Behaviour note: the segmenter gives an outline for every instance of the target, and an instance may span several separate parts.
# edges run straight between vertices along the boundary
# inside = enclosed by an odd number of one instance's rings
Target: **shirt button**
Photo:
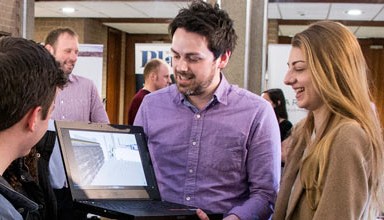
[[[195,146],[197,144],[194,140],[194,142],[192,142],[192,145]]]
[[[191,199],[190,195],[189,197],[188,195],[185,199],[188,201],[192,200]]]
[[[197,114],[196,117],[198,119],[200,119],[201,115],[199,114]]]
[[[193,173],[193,169],[189,169],[189,173]]]
[[[65,102],[62,100],[59,102],[62,104]]]
[[[63,119],[65,119],[65,116],[60,117]]]

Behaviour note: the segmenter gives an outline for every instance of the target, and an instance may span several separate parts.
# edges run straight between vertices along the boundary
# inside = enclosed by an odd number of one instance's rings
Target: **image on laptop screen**
[[[114,133],[94,131],[74,130],[69,130],[69,133],[73,158],[70,168],[72,171],[73,184],[74,188],[89,189],[101,187],[105,189],[110,188],[120,188],[128,186],[147,186],[146,179],[136,139],[134,134]]]

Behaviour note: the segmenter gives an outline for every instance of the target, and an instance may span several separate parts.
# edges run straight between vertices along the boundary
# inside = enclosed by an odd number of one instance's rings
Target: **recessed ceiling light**
[[[69,7],[65,7],[60,10],[64,13],[74,13],[75,12],[75,8]]]
[[[350,9],[352,10],[348,10],[346,13],[349,15],[355,16],[363,14],[362,13],[362,11],[358,9]]]

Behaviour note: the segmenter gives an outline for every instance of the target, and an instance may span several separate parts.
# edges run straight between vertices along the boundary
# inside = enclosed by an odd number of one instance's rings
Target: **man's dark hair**
[[[197,1],[193,1],[189,8],[185,8],[180,10],[177,16],[173,19],[168,28],[169,32],[172,38],[177,28],[184,28],[186,31],[196,33],[207,38],[209,50],[213,52],[215,59],[227,51],[233,51],[236,45],[237,36],[234,29],[233,19],[232,21],[226,11],[220,9],[217,3],[213,6],[205,2],[199,0]]]
[[[267,93],[270,99],[273,103],[275,105],[274,110],[278,120],[280,118],[287,119],[288,119],[288,116],[286,106],[286,102],[284,94],[282,90],[278,88],[272,88],[274,89],[270,89],[263,92],[261,93]]]
[[[1,93],[0,100],[0,131],[4,130],[12,126],[22,119],[27,112],[31,109],[40,106],[42,107],[42,118],[46,119],[50,107],[54,99],[58,87],[61,88],[66,84],[67,79],[52,55],[41,45],[26,39],[14,37],[2,37],[0,40],[0,89]]]
[[[74,37],[78,37],[77,33],[72,29],[68,27],[62,27],[55,29],[49,32],[47,36],[46,37],[45,41],[45,45],[50,45],[53,47],[54,47],[60,35],[64,34],[65,33],[69,34],[69,35]]]

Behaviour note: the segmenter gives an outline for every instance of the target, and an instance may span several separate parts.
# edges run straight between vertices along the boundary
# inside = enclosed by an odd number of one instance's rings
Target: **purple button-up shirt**
[[[272,213],[279,184],[281,160],[280,141],[280,135],[276,116],[270,104],[260,97],[248,91],[229,84],[222,74],[220,84],[214,94],[214,98],[208,106],[200,111],[188,105],[184,96],[179,93],[175,85],[159,90],[146,96],[143,101],[135,120],[135,125],[143,126],[148,138],[148,143],[162,199],[169,201],[197,207],[210,211],[236,215],[242,219],[268,219]]]
[[[76,121],[94,122],[103,123],[110,123],[104,107],[102,103],[96,87],[93,82],[89,79],[77,75],[69,74],[69,82],[63,90],[59,92],[55,100],[55,108],[52,114],[51,118],[55,120]]]

